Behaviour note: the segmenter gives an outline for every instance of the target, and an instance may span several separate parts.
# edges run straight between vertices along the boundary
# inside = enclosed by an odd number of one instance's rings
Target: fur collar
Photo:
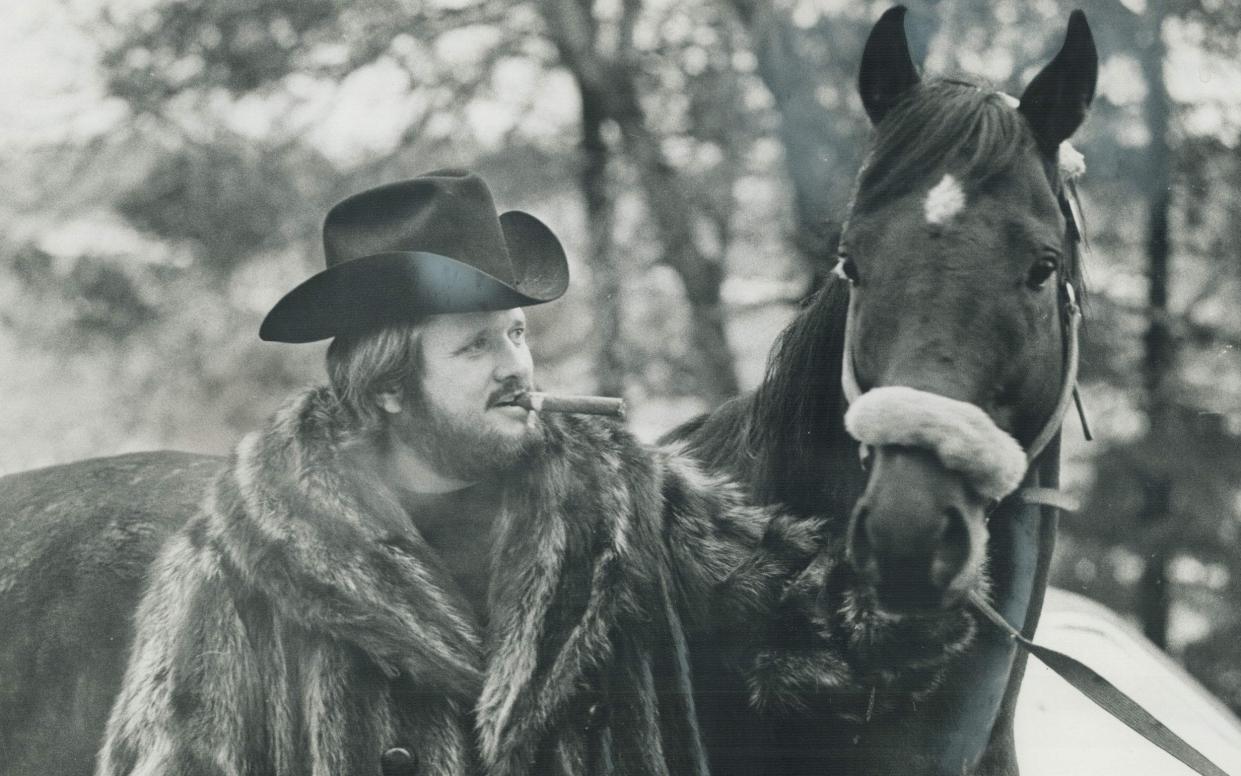
[[[247,436],[238,446],[229,471],[213,493],[208,531],[224,562],[247,584],[271,598],[284,617],[308,631],[355,645],[391,677],[404,673],[420,687],[444,693],[465,708],[475,705],[483,762],[498,772],[518,772],[529,762],[540,733],[568,713],[568,702],[590,673],[605,667],[612,655],[612,634],[638,627],[649,618],[641,603],[657,600],[659,490],[651,460],[623,429],[595,419],[543,416],[547,445],[506,479],[492,553],[488,629],[481,628],[451,577],[391,493],[376,476],[374,451],[348,437],[349,419],[326,386],[305,392],[282,409],[265,430]]]

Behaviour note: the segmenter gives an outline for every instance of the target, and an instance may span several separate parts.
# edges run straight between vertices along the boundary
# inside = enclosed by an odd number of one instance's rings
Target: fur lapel
[[[611,658],[614,633],[640,625],[663,561],[658,551],[659,486],[649,460],[626,433],[600,421],[545,416],[546,448],[507,480],[492,558],[489,630],[484,635],[449,575],[375,471],[373,454],[347,437],[348,420],[326,387],[302,395],[278,414],[267,430],[247,437],[238,448],[231,471],[216,490],[212,533],[244,581],[269,595],[283,614],[305,628],[358,646],[391,677],[404,672],[423,688],[444,691],[466,708],[476,703],[481,760],[494,773],[524,773],[544,732],[565,719],[570,701]]]
[[[481,640],[462,603],[454,598],[434,555],[367,463],[364,449],[350,443],[344,432],[347,422],[328,389],[322,388],[305,393],[278,413],[265,431],[250,435],[239,444],[231,471],[216,491],[216,499],[232,499],[240,503],[218,505],[216,530],[226,558],[236,566],[244,580],[268,595],[284,615],[309,630],[355,644],[391,676],[404,671],[418,684],[448,692],[462,700],[469,699],[481,684],[483,656]]]
[[[642,609],[654,600],[654,580],[661,571],[656,526],[662,504],[652,465],[624,431],[597,421],[570,417],[547,422],[548,442],[542,454],[508,483],[506,505],[492,565],[490,659],[478,713],[482,760],[498,773],[525,773],[544,730],[563,721],[569,701],[613,658],[613,639],[617,632],[632,632],[651,619]]]

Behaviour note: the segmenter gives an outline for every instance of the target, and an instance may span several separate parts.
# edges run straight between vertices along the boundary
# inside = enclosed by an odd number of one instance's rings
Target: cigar
[[[605,415],[624,419],[626,412],[625,401],[620,398],[593,396],[560,395],[537,392],[530,392],[517,397],[514,404],[536,412],[551,412]]]

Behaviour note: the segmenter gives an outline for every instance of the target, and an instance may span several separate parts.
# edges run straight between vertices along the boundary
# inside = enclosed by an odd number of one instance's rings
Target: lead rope
[[[1024,636],[1015,628],[977,592],[969,594],[969,603],[976,612],[1105,711],[1122,722],[1143,737],[1203,776],[1230,776],[1225,771],[1162,723],[1137,702],[1095,671],[1074,658],[1052,649],[1037,644]]]
[[[1203,776],[1229,776],[1225,771],[1162,723],[1132,698],[1095,671],[1074,658],[1033,642],[1012,625],[976,591],[969,595],[969,604],[985,619],[1105,711],[1160,748]],[[1070,400],[1075,404],[1087,441],[1092,437],[1077,387],[1078,337],[1081,316],[1072,284],[1065,284],[1068,319],[1068,348],[1065,385],[1051,421],[1031,446],[1028,457],[1032,461],[1059,429]],[[1026,487],[1018,490],[1013,497],[1024,503],[1050,506],[1065,511],[1076,511],[1077,506],[1069,496],[1054,488]]]

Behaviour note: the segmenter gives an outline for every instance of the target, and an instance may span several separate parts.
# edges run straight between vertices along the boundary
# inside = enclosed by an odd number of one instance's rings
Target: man
[[[497,214],[484,182],[467,172],[442,171],[357,194],[331,209],[323,229],[328,268],[280,299],[260,328],[264,339],[295,343],[334,337],[327,356],[330,384],[296,396],[261,432],[245,437],[197,516],[163,549],[138,612],[132,656],[99,759],[98,774],[262,774],[334,776],[396,772],[427,774],[694,774],[707,770],[692,705],[686,635],[715,634],[758,698],[788,694],[778,683],[842,687],[841,663],[828,651],[798,658],[799,676],[789,679],[753,668],[759,655],[771,666],[770,624],[790,602],[782,593],[817,553],[815,523],[790,521],[747,506],[731,484],[707,477],[686,459],[641,447],[619,426],[599,419],[529,412],[513,402],[534,384],[522,306],[552,301],[568,287],[565,254],[549,229],[528,213]]]

